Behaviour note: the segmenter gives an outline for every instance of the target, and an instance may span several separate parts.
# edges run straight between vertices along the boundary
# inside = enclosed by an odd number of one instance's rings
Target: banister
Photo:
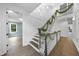
[[[54,14],[53,16],[52,14],[52,19],[50,19],[40,28],[38,28],[39,36],[42,37],[42,36],[46,38],[44,39],[45,41],[45,48],[44,53],[45,51],[45,56],[47,56],[47,38],[50,37],[52,37],[50,36],[58,33],[62,31],[56,31],[52,33],[46,33],[46,32],[48,29],[49,25],[52,25],[50,24],[55,23],[58,12],[60,14],[67,12],[73,5],[73,3],[69,4],[71,5],[68,5],[64,11],[56,10]],[[44,33],[42,33],[43,30]],[[68,8],[67,9],[67,7],[68,7]]]
[[[50,19],[41,28],[38,28],[38,31],[40,30],[40,33],[39,34],[41,34],[41,31],[46,32],[48,28],[49,24],[51,25],[53,21],[56,17],[57,16],[57,13],[61,14],[69,10],[72,7],[73,3],[72,3],[66,7],[67,9],[65,10],[64,11],[56,10],[53,16],[52,16],[52,19]],[[68,7],[68,8],[67,8]],[[55,23],[55,22],[54,23]]]
[[[46,34],[51,35],[61,32],[62,31],[57,31],[56,33],[56,31],[52,33],[48,33]]]
[[[58,33],[62,31],[57,31],[56,33],[56,31],[52,33],[46,33],[45,37],[44,35],[45,39],[45,50],[44,51],[46,57],[47,55],[47,38],[50,36]]]

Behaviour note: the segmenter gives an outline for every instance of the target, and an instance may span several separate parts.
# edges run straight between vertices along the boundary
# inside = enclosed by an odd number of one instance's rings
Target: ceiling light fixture
[[[13,13],[15,12],[11,10],[7,10],[8,13]]]
[[[23,21],[23,19],[21,18],[18,19],[21,21]]]
[[[73,17],[72,19],[74,22],[75,18],[75,17]]]

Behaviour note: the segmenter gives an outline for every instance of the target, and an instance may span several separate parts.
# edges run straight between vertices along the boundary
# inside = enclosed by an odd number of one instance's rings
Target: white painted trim
[[[77,41],[73,39],[72,40],[76,47],[78,52],[79,52],[79,46]]]
[[[31,40],[38,45],[39,45],[39,42],[35,41],[36,40]]]
[[[17,31],[17,24],[15,23],[10,23],[9,25],[10,33],[16,33]],[[16,26],[16,32],[12,32],[11,29],[11,24],[15,24]]]
[[[37,36],[39,37],[39,35],[34,35]]]
[[[35,38],[37,40],[38,40],[40,39],[36,37],[32,37]]]
[[[33,45],[30,43],[29,44],[30,46],[34,48],[37,52],[40,52],[38,48],[37,48]]]

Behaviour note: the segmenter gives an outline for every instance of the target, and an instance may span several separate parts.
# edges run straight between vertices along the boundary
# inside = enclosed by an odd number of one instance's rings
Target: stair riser
[[[33,45],[30,43],[29,45],[38,52],[40,52],[38,48],[37,48]]]
[[[35,41],[36,40],[31,40],[38,45],[39,45],[39,42]]]

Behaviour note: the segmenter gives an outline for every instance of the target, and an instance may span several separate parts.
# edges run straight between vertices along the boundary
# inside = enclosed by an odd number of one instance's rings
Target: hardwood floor
[[[9,49],[7,54],[4,55],[7,56],[39,56],[41,55],[37,52],[29,45],[25,47],[22,46],[22,39],[21,38],[13,37],[11,38],[9,38],[9,44],[8,49]]]
[[[66,37],[61,37],[60,40],[56,45],[49,55],[50,56],[54,56],[52,55],[57,56],[78,56],[79,54],[72,40]]]
[[[39,56],[41,55],[37,52],[30,46],[29,45],[25,47],[22,46],[22,39],[20,38],[14,37],[9,39],[9,44],[8,49],[9,49],[7,54],[4,55],[6,56]],[[59,41],[49,55],[50,56],[78,56],[79,54],[72,40],[66,37],[61,37]]]

